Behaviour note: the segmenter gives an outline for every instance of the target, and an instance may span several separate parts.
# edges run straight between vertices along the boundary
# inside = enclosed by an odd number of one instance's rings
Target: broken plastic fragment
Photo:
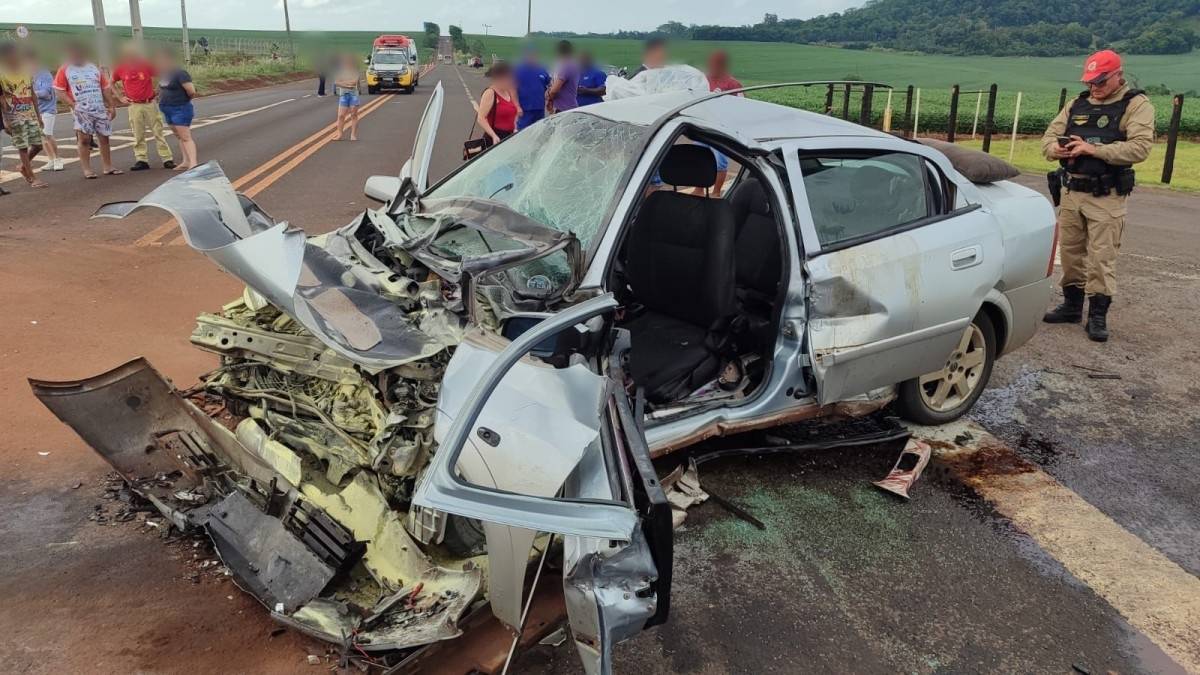
[[[908,491],[917,480],[930,459],[931,453],[931,447],[924,442],[914,439],[910,439],[901,454],[891,472],[884,479],[874,483],[878,488],[907,499],[909,498]]]

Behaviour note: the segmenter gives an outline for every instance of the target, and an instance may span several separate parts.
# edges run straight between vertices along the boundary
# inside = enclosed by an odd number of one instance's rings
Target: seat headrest
[[[851,175],[850,192],[856,197],[863,197],[889,194],[891,182],[895,174],[879,167],[869,166],[856,168]]]
[[[679,144],[671,147],[662,163],[659,172],[664,183],[678,187],[696,187],[705,188],[710,187],[716,182],[716,160],[712,150],[708,147],[689,144]]]
[[[762,216],[770,216],[770,203],[760,180],[752,175],[748,175],[735,187],[730,198],[736,212],[742,217],[746,214],[754,214]]]

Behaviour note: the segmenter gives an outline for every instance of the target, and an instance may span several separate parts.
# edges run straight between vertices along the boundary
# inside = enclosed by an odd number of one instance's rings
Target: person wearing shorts
[[[42,149],[42,138],[41,121],[37,112],[36,99],[33,92],[32,73],[14,44],[6,43],[0,47],[0,105],[3,109],[7,130],[14,146],[18,151],[21,163],[20,172],[30,186],[34,188],[44,188],[48,185],[37,178],[31,162]]]
[[[358,93],[361,75],[355,58],[348,54],[341,58],[334,82],[335,94],[338,98],[337,129],[335,140],[341,140],[344,127],[348,119],[350,128],[350,141],[357,141],[358,110],[360,101]]]
[[[107,77],[95,64],[88,61],[83,47],[79,44],[69,44],[66,50],[67,61],[57,72],[54,82],[55,88],[64,94],[72,110],[80,163],[85,178],[92,179],[98,178],[91,165],[91,152],[94,145],[99,146],[103,175],[118,175],[124,172],[113,167],[109,137],[112,133],[112,120],[115,116],[115,103],[112,98]]]
[[[191,132],[191,126],[194,116],[194,106],[192,100],[196,95],[195,86],[189,73],[177,64],[173,51],[164,49],[158,53],[155,66],[159,74],[159,108],[165,122],[171,129],[178,140],[183,162],[173,168],[178,171],[185,171],[195,167],[198,162],[196,143]]]
[[[57,93],[54,87],[54,75],[47,69],[39,65],[36,54],[31,51],[26,54],[26,59],[34,73],[33,86],[36,99],[38,112],[42,123],[43,147],[46,151],[48,162],[42,169],[53,171],[62,171],[64,167],[62,159],[58,156],[58,150],[54,135],[56,126],[57,108]]]

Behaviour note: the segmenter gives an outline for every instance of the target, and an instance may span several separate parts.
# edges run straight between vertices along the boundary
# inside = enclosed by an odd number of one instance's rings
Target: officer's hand
[[[1085,141],[1078,137],[1073,137],[1075,140],[1068,144],[1067,149],[1069,157],[1089,156],[1094,155],[1096,149],[1095,146]]]
[[[1050,151],[1051,157],[1055,159],[1067,159],[1071,157],[1071,155],[1068,149],[1062,146],[1056,145],[1051,146]]]

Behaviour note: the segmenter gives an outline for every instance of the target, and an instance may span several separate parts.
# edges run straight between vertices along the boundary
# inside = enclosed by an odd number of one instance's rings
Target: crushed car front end
[[[194,346],[217,355],[219,364],[188,389],[179,390],[141,358],[91,378],[68,382],[30,381],[36,396],[110,463],[136,492],[182,530],[203,529],[240,587],[257,598],[276,619],[315,637],[370,652],[407,649],[460,636],[459,621],[479,601],[501,595],[520,603],[529,548],[510,551],[511,577],[489,587],[486,523],[413,505],[414,488],[438,450],[435,434],[448,364],[469,332],[503,347],[505,330],[525,330],[575,302],[583,255],[574,236],[547,228],[497,203],[471,198],[429,199],[395,214],[373,209],[329,234],[312,237],[272,218],[235,190],[215,162],[170,180],[138,202],[105,205],[96,215],[120,218],[147,207],[166,210],[178,219],[188,243],[247,285],[243,294],[214,313],[200,313],[190,339]],[[565,542],[572,569],[590,565],[598,543],[577,536]],[[550,492],[563,490],[567,475],[582,480],[572,465]],[[627,545],[604,542],[603,554],[610,557]]]

